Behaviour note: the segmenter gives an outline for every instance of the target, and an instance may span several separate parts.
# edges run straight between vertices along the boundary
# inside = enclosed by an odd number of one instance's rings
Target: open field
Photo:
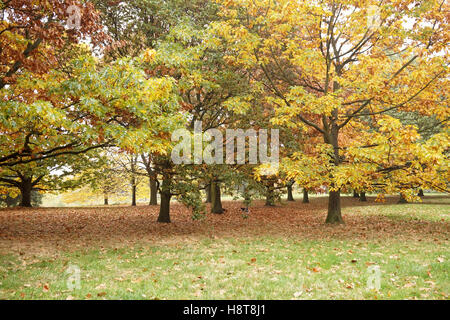
[[[396,205],[396,198],[388,198],[385,204],[375,204],[372,197],[367,204],[348,197],[343,199],[343,215],[346,225],[332,226],[324,224],[326,213],[326,199],[322,197],[311,198],[311,204],[303,204],[299,201],[268,208],[260,202],[254,204],[247,220],[241,215],[239,202],[224,202],[225,215],[209,215],[202,221],[192,221],[188,210],[178,204],[173,204],[171,225],[156,224],[158,207],[141,206],[137,207],[53,208],[0,210],[0,298],[9,299],[276,299],[448,299],[450,292],[449,261],[450,197],[427,196],[422,204]],[[367,284],[375,267],[379,265],[381,289],[368,289]],[[78,267],[80,286],[71,291],[67,284],[67,280]]]

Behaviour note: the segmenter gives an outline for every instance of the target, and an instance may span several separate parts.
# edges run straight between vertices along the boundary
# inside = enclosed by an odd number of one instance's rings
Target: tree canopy
[[[327,223],[342,223],[340,199],[343,192],[377,193],[380,202],[386,194],[401,194],[406,200],[420,200],[415,196],[419,189],[449,192],[449,117],[448,4],[443,0],[411,1],[334,0],[326,1],[267,0],[165,1],[147,0],[117,1],[34,1],[9,0],[0,2],[1,21],[0,26],[0,186],[6,195],[11,188],[21,191],[23,206],[31,206],[31,192],[73,188],[103,194],[105,206],[109,196],[127,188],[132,192],[132,204],[136,205],[136,194],[145,190],[151,205],[157,204],[156,193],[160,193],[160,222],[170,222],[170,201],[174,197],[191,208],[195,219],[201,218],[206,212],[202,197],[205,190],[213,213],[224,213],[221,203],[222,193],[243,199],[246,206],[256,197],[265,196],[267,205],[274,205],[286,188],[292,201],[292,185],[304,188],[306,202],[307,193],[326,190],[329,194]],[[218,132],[215,143],[226,146],[228,130],[242,130],[244,146],[228,150],[232,156],[249,159],[259,130],[277,130],[260,148],[276,142],[280,155],[275,172],[262,163],[263,155],[259,153],[259,163],[228,163],[227,155],[214,152],[220,163],[176,163],[170,158],[177,142],[172,135],[179,129],[186,130],[194,148],[205,148],[211,140],[205,139],[204,132]],[[201,133],[196,132],[196,123],[201,123]]]

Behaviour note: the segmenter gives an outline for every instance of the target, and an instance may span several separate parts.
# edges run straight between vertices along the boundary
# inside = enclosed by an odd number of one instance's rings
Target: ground
[[[173,204],[171,215],[173,223],[168,225],[156,223],[158,207],[141,206],[135,207],[53,208],[0,210],[0,298],[5,299],[347,299],[449,299],[450,288],[449,263],[450,197],[426,197],[423,204],[396,204],[397,198],[388,198],[386,203],[377,205],[371,197],[368,203],[362,203],[350,197],[343,198],[344,225],[332,226],[324,224],[326,213],[326,197],[311,197],[311,203],[291,202],[268,208],[258,201],[250,209],[249,217],[242,216],[239,202],[224,201],[225,215],[209,215],[202,221],[193,221],[188,210],[178,204]],[[380,286],[377,290],[377,278]]]

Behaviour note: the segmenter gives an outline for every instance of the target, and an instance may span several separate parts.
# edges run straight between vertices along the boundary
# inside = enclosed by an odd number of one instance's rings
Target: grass
[[[379,208],[369,208],[366,213],[369,215],[382,215],[388,217],[392,219],[407,220],[416,220],[433,221],[437,222],[444,221],[450,221],[450,207],[444,208],[439,204],[418,204],[409,204],[405,206],[400,205],[387,207],[380,212]]]
[[[402,241],[398,239],[373,239],[313,240],[267,235],[234,238],[225,236],[216,239],[200,238],[178,243],[136,243],[128,247],[113,246],[97,247],[93,246],[75,250],[62,250],[52,254],[30,254],[8,253],[0,256],[0,298],[5,299],[448,299],[450,291],[448,239]],[[408,219],[447,222],[449,217],[448,206],[439,204],[419,204],[351,207],[346,209],[351,213],[369,215],[380,215],[396,220]],[[70,266],[80,268],[80,287],[70,291],[67,282],[72,273],[67,273]],[[379,266],[381,289],[368,289],[370,269]]]

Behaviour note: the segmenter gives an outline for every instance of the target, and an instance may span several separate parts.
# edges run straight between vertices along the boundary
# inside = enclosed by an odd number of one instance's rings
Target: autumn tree
[[[85,197],[92,198],[103,197],[103,205],[109,205],[111,197],[121,195],[127,188],[127,183],[129,179],[126,172],[114,162],[114,157],[112,156],[111,147],[100,151],[91,157],[91,165],[82,167],[78,172],[80,179],[80,183],[78,187],[77,194],[84,194]],[[76,194],[74,200],[67,194],[64,199],[68,202],[76,202],[78,199]]]
[[[434,116],[441,121],[448,119],[449,109],[445,103],[448,84],[448,14],[448,5],[443,1],[388,1],[384,2],[343,0],[339,1],[307,2],[288,0],[222,1],[222,15],[228,19],[226,24],[216,24],[216,33],[228,39],[230,46],[229,63],[242,66],[258,75],[263,74],[262,84],[271,91],[266,100],[275,106],[277,114],[272,123],[280,124],[293,123],[307,132],[314,131],[321,135],[322,143],[314,145],[313,156],[296,154],[290,170],[296,172],[309,171],[330,189],[327,223],[342,223],[340,193],[346,186],[359,190],[367,182],[374,181],[382,192],[392,192],[397,188],[408,188],[412,180],[423,179],[420,170],[446,166],[445,147],[431,146],[431,141],[427,144],[414,144],[414,151],[411,155],[412,143],[419,138],[416,128],[405,126],[393,116],[387,114],[390,110],[414,111],[421,115]],[[447,141],[448,135],[441,135],[431,140]],[[394,147],[397,157],[391,160]],[[427,172],[428,177],[435,172]],[[443,181],[444,175],[437,181]],[[305,161],[308,156],[312,161]]]
[[[91,160],[92,154],[90,152],[77,156],[71,155],[67,155],[29,163],[6,168],[1,171],[0,176],[0,184],[3,186],[13,190],[20,195],[20,207],[31,207],[33,203],[33,194],[35,199],[36,192],[42,193],[52,191],[63,191],[74,188],[82,183],[82,179],[77,178],[77,173],[88,168],[95,168],[95,164]]]
[[[11,189],[8,192],[0,194],[0,207],[12,207],[19,206],[21,202],[21,194]],[[37,190],[33,190],[31,196],[31,204],[33,207],[37,207],[41,205],[42,203],[43,198],[43,194]]]
[[[59,69],[61,71],[67,67],[67,59],[73,52],[74,45],[89,37],[91,45],[96,47],[102,43],[106,38],[99,23],[99,16],[91,3],[79,1],[34,1],[10,0],[0,2],[0,41],[1,45],[0,56],[0,84],[2,105],[1,110],[0,132],[5,136],[10,136],[8,142],[2,141],[0,151],[0,167],[10,166],[27,163],[41,159],[45,159],[63,154],[79,152],[71,145],[59,145],[56,149],[54,145],[44,143],[30,147],[30,141],[40,134],[35,128],[27,131],[25,121],[21,121],[20,117],[24,117],[23,110],[17,105],[36,102],[36,96],[42,95],[39,85],[39,81],[43,80],[51,70]],[[19,89],[17,82],[22,82],[28,78],[27,87]],[[18,114],[18,119],[10,120],[14,114]]]

